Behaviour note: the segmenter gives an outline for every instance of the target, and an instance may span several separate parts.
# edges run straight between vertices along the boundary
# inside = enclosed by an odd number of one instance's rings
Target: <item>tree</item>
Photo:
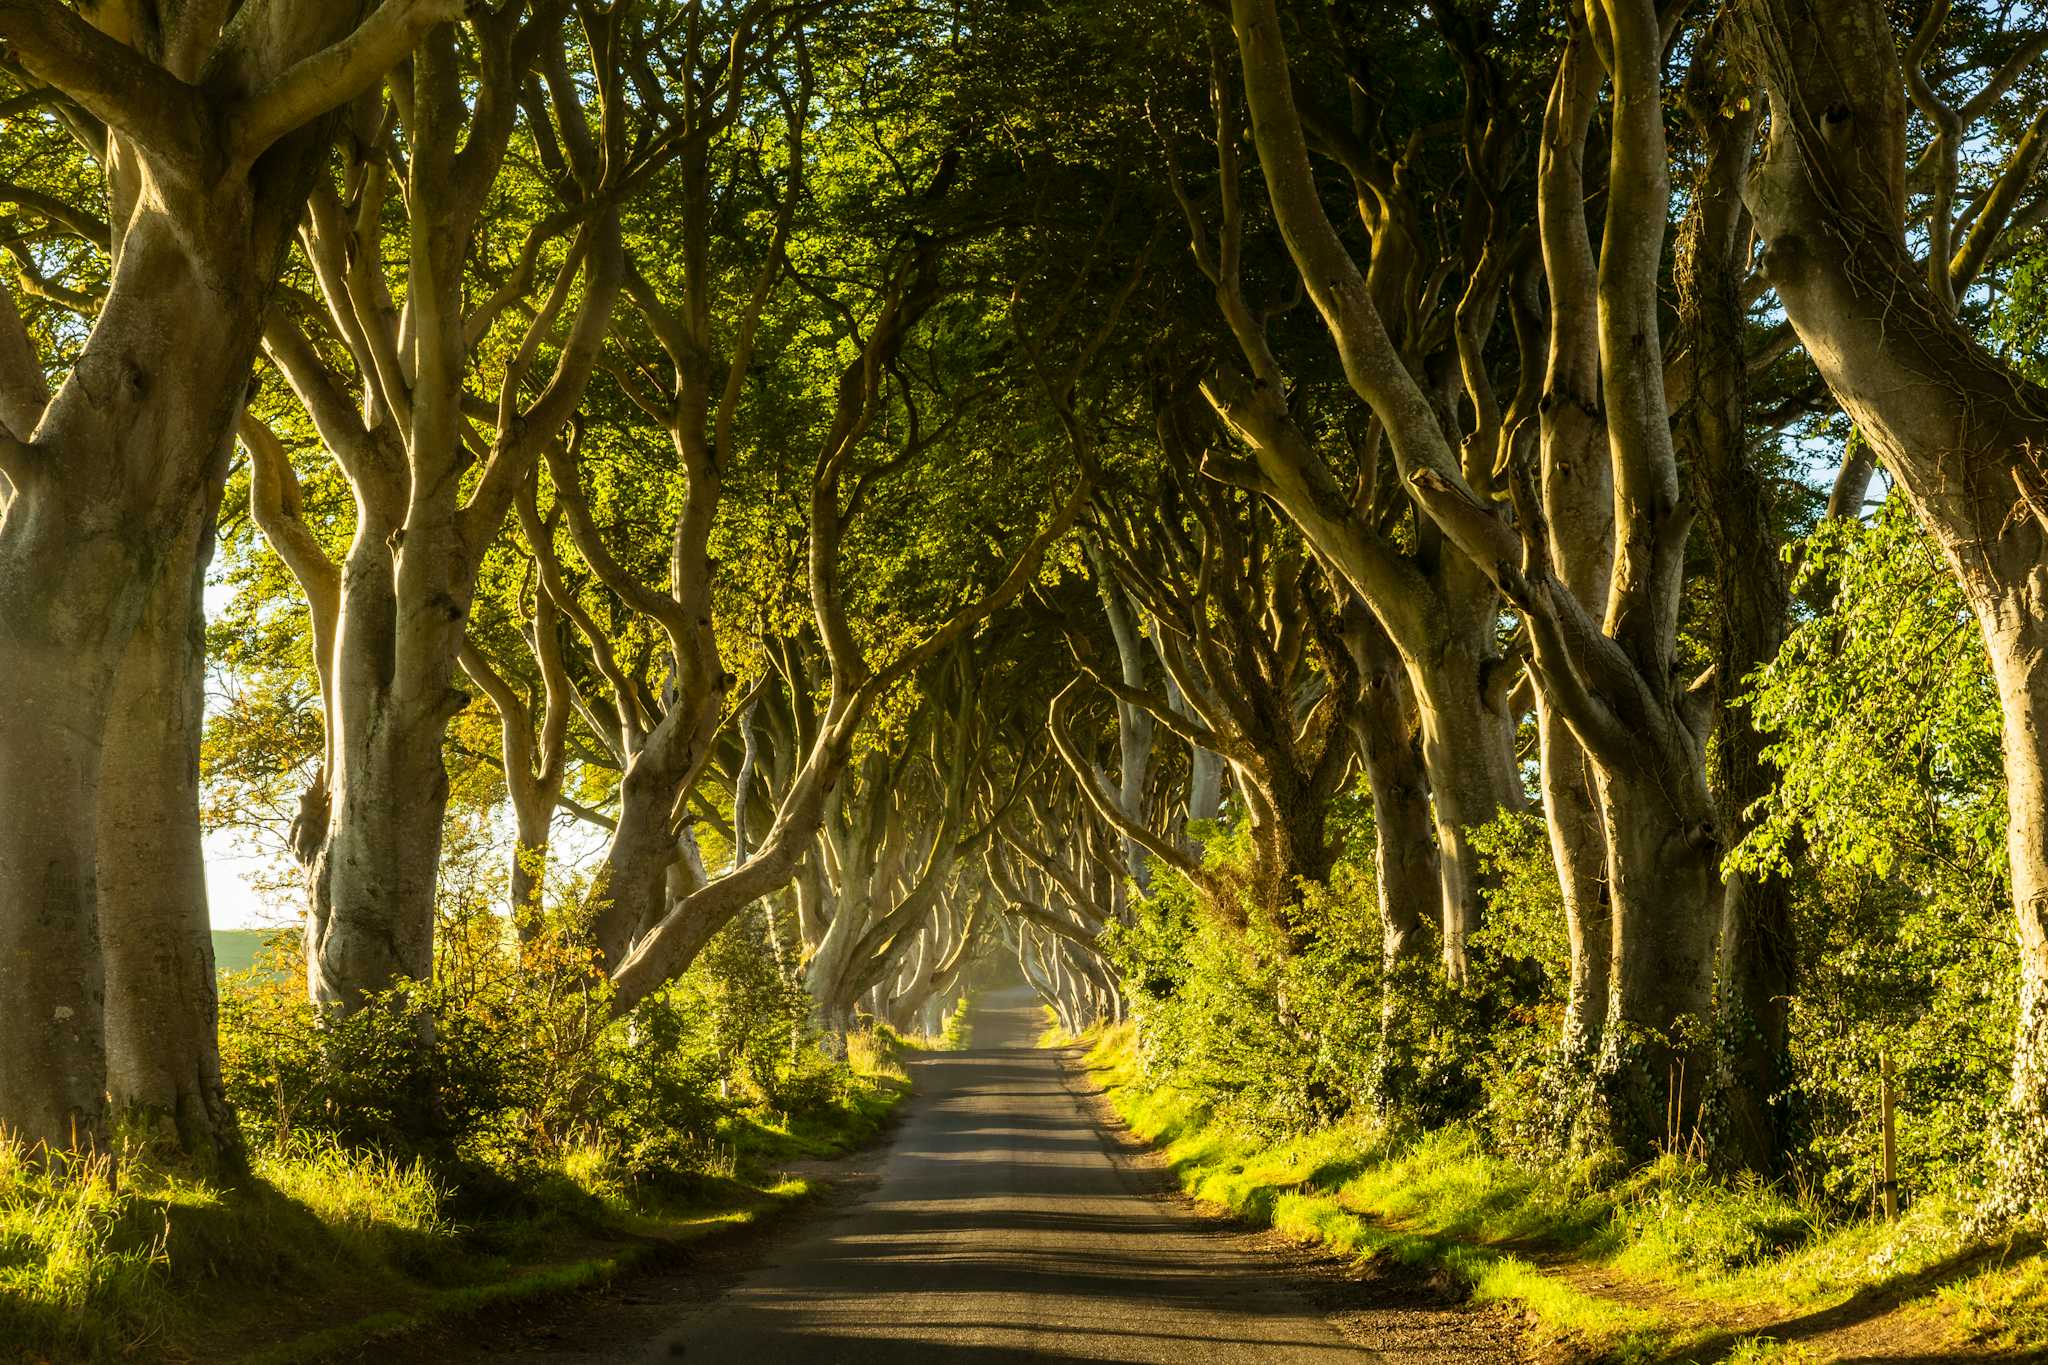
[[[1605,67],[1613,89],[1606,215],[1598,256],[1595,331],[1615,508],[1613,580],[1605,603],[1582,601],[1561,577],[1552,554],[1557,533],[1525,471],[1512,528],[1461,466],[1440,416],[1393,345],[1369,285],[1322,209],[1272,0],[1235,0],[1232,12],[1256,144],[1275,214],[1310,298],[1327,325],[1351,385],[1387,430],[1398,468],[1419,504],[1524,617],[1538,686],[1594,763],[1615,922],[1590,1137],[1640,1154],[1675,1122],[1682,1132],[1694,1128],[1709,1065],[1722,846],[1704,769],[1705,720],[1692,689],[1675,676],[1675,646],[1690,513],[1682,506],[1658,334],[1658,281],[1669,204],[1661,76],[1664,30],[1653,4],[1626,0],[1586,8],[1572,25],[1558,72],[1547,137],[1573,138],[1568,111],[1591,62]],[[1518,413],[1502,418],[1493,469],[1510,469],[1520,457]],[[1538,446],[1538,466],[1555,469],[1567,455],[1556,441]]]
[[[426,37],[388,101],[359,111],[340,177],[314,188],[302,242],[326,317],[270,316],[264,345],[349,482],[357,502],[325,687],[332,765],[313,798],[308,935],[308,991],[321,1005],[346,1011],[397,982],[432,977],[433,901],[448,783],[442,752],[444,730],[469,699],[453,684],[479,572],[522,485],[582,398],[624,274],[617,201],[663,152],[630,128],[625,95],[633,52],[653,39],[631,8],[574,7],[593,66],[598,118],[593,128],[569,69],[564,0],[485,13]],[[465,284],[485,231],[506,226],[486,218],[534,74],[551,97],[528,108],[527,135],[558,158],[553,182],[563,201],[529,228],[517,267],[474,308],[465,306]],[[529,302],[543,245],[568,237],[550,286]],[[404,307],[384,271],[387,235],[398,232]],[[544,383],[529,384],[547,347],[556,360]],[[470,392],[471,376],[497,396],[488,404]],[[476,89],[465,96],[465,61],[475,61]],[[307,329],[316,325],[335,342],[324,349]]]
[[[101,758],[118,669],[161,581],[172,582],[150,635],[170,651],[190,650],[200,551],[263,319],[293,230],[330,146],[329,113],[378,81],[423,32],[460,16],[455,0],[387,0],[379,6],[290,3],[272,6],[263,25],[229,24],[230,6],[130,0],[94,6],[89,18],[49,0],[19,0],[0,9],[0,36],[105,168],[113,274],[90,336],[47,404],[38,401],[44,375],[7,316],[9,413],[0,444],[0,675],[14,700],[0,721],[0,790],[42,790],[47,800],[0,802],[0,1003],[12,1045],[0,1067],[0,1124],[52,1148],[102,1145],[106,1135],[105,979],[99,894]],[[189,760],[189,728],[173,725],[154,737],[168,771]],[[190,669],[165,658],[147,671],[190,692]],[[204,1075],[204,1061],[179,1059],[176,1086]],[[174,970],[210,976],[210,963],[189,961]],[[203,1009],[204,985],[187,1002]],[[189,879],[180,913],[191,911]]]
[[[2022,34],[1962,68],[1975,88],[1960,104],[1935,91],[1926,67],[1950,6],[1931,4],[1902,61],[1885,8],[1872,2],[1826,5],[1760,0],[1743,7],[1771,99],[1767,149],[1749,185],[1748,203],[1766,245],[1764,272],[1835,397],[1892,473],[1959,578],[1986,645],[1999,694],[2008,798],[2007,847],[2020,946],[2021,996],[2010,1100],[2014,1129],[2006,1155],[2012,1185],[2022,1198],[2038,1199],[2048,1155],[2048,700],[2048,618],[2037,585],[2048,535],[2039,451],[2048,440],[2048,396],[1985,349],[1957,316],[1956,307],[2016,220],[2043,149],[2038,118],[2017,141],[1973,205],[1956,210],[1958,165],[1971,129],[1993,113],[2048,39]],[[1934,127],[1928,204],[1916,207],[1907,136],[1908,104],[1918,106]],[[1925,212],[1926,252],[1909,245],[1906,225]]]

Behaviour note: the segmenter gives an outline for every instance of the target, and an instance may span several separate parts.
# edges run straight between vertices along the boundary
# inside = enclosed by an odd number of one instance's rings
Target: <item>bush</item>
[[[322,1020],[305,998],[299,935],[278,935],[253,970],[224,979],[220,1011],[224,1079],[253,1153],[300,1153],[320,1146],[465,1174],[461,1183],[475,1187],[576,1161],[613,1190],[660,1184],[716,1166],[727,1129],[752,1109],[779,1122],[827,1116],[846,1104],[855,1073],[820,1049],[809,1024],[810,1000],[771,960],[758,916],[744,916],[714,937],[687,974],[618,1021],[611,1018],[608,992],[587,953],[557,931],[519,942],[500,917],[487,913],[443,921],[434,984],[404,983],[345,1017]]]
[[[1457,986],[1445,981],[1431,937],[1419,954],[1387,975],[1373,868],[1350,855],[1337,861],[1327,885],[1304,884],[1292,912],[1297,942],[1291,951],[1259,925],[1240,930],[1204,906],[1189,879],[1161,871],[1128,925],[1113,927],[1105,941],[1124,974],[1138,1028],[1138,1056],[1148,1084],[1170,1083],[1231,1121],[1271,1136],[1303,1132],[1360,1111],[1398,1129],[1428,1127],[1479,1113],[1493,1088],[1523,1086],[1545,1066],[1562,1004],[1563,920],[1540,821],[1506,816],[1478,838],[1500,881],[1487,931],[1475,937],[1470,978]],[[1217,833],[1205,856],[1226,887],[1249,856],[1244,833]],[[1348,850],[1372,849],[1369,812],[1349,811]]]

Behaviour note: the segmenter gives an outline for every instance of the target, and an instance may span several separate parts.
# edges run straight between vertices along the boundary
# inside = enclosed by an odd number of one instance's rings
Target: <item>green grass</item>
[[[945,1022],[941,1033],[935,1044],[935,1050],[957,1051],[971,1047],[972,1025],[969,1017],[972,1004],[972,996],[963,996]]]
[[[1509,1303],[1523,1312],[1538,1335],[1576,1355],[1615,1361],[1795,1360],[1824,1358],[1828,1331],[1898,1310],[1898,1332],[1948,1345],[2027,1354],[2048,1349],[2048,1267],[2032,1244],[1998,1248],[1964,1234],[1965,1209],[1938,1198],[1923,1199],[1896,1223],[1831,1220],[1768,1186],[1723,1183],[1676,1157],[1660,1160],[1616,1182],[1594,1183],[1584,1171],[1531,1169],[1488,1153],[1473,1129],[1455,1126],[1398,1141],[1369,1124],[1350,1122],[1279,1140],[1235,1130],[1172,1086],[1148,1086],[1139,1075],[1129,1026],[1097,1034],[1087,1061],[1108,1085],[1113,1103],[1136,1134],[1159,1147],[1185,1191],[1245,1218],[1348,1256],[1381,1259],[1448,1277],[1478,1301]]]
[[[847,1057],[857,1071],[908,1080],[902,1062],[908,1053],[922,1051],[959,1051],[970,1045],[971,1027],[968,1019],[972,997],[963,997],[943,1022],[940,1033],[906,1033],[879,1019],[871,1019],[847,1036]]]
[[[900,1075],[858,1076],[834,1106],[791,1120],[760,1116],[731,1123],[702,1169],[639,1185],[622,1179],[612,1155],[594,1148],[469,1189],[421,1165],[309,1143],[255,1156],[249,1176],[230,1185],[210,1182],[136,1158],[47,1169],[27,1160],[20,1148],[0,1142],[0,1361],[187,1360],[309,1362],[454,1315],[596,1284],[685,1242],[767,1217],[809,1196],[811,1185],[779,1175],[778,1162],[837,1154],[875,1137],[909,1087]]]

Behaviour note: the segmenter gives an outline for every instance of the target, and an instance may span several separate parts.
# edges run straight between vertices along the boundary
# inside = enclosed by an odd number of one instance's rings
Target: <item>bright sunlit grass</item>
[[[45,1168],[14,1143],[0,1139],[0,1361],[239,1358],[256,1341],[288,1342],[255,1359],[298,1360],[502,1299],[560,1292],[607,1278],[653,1250],[746,1222],[811,1194],[810,1183],[775,1173],[774,1163],[793,1156],[831,1155],[873,1137],[907,1089],[900,1066],[878,1056],[872,1068],[860,1064],[836,1106],[792,1120],[736,1121],[698,1174],[650,1189],[624,1176],[619,1154],[600,1142],[580,1144],[479,1203],[418,1160],[403,1161],[308,1140],[253,1155],[249,1177],[227,1184],[153,1166],[141,1156]]]
[[[1127,1026],[1093,1034],[1087,1062],[1109,1086],[1115,1106],[1134,1132],[1158,1148],[1188,1194],[1342,1255],[1378,1259],[1449,1275],[1477,1301],[1511,1303],[1535,1321],[1538,1334],[1613,1361],[1667,1360],[1796,1361],[1815,1358],[1807,1345],[1721,1324],[1715,1304],[1795,1319],[1877,1287],[1904,1286],[1920,1328],[2000,1349],[2032,1351],[2048,1347],[2048,1266],[2030,1246],[2002,1255],[1965,1235],[1966,1210],[1941,1197],[1922,1198],[1897,1223],[1830,1219],[1772,1187],[1716,1179],[1696,1164],[1668,1156],[1612,1183],[1593,1183],[1583,1171],[1532,1169],[1487,1153],[1474,1129],[1456,1124],[1418,1137],[1395,1139],[1368,1122],[1350,1121],[1294,1137],[1261,1137],[1217,1121],[1197,1100],[1168,1086],[1147,1087],[1140,1075],[1133,1031]],[[1594,1269],[1613,1292],[1589,1293],[1570,1268]],[[1529,1254],[1538,1248],[1549,1254],[1541,1267]]]

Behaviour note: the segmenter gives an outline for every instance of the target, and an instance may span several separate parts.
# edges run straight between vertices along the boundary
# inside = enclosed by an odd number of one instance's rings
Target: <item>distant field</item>
[[[257,954],[274,931],[258,929],[239,930],[214,930],[212,934],[217,970],[221,972],[245,972],[254,965]]]

